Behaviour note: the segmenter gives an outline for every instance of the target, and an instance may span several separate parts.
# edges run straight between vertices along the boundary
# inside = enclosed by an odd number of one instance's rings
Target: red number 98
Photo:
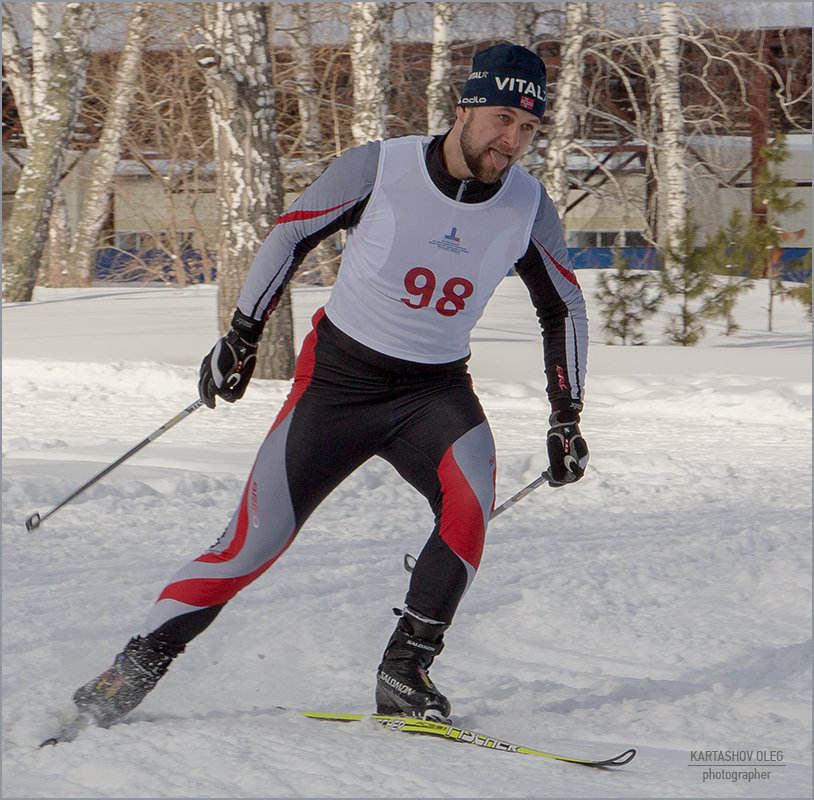
[[[437,283],[436,276],[428,267],[414,267],[405,274],[404,284],[406,291],[417,299],[417,303],[409,298],[400,298],[403,302],[411,308],[417,309],[427,307],[431,302]],[[469,280],[459,277],[452,277],[443,285],[442,295],[435,304],[436,311],[443,316],[453,316],[465,308],[465,299],[473,294],[474,286]]]

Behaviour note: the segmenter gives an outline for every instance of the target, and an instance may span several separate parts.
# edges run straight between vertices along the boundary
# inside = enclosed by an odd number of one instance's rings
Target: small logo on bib
[[[461,244],[461,240],[457,233],[457,227],[453,226],[449,233],[443,234],[442,239],[429,240],[429,243],[441,249],[449,252],[465,254],[471,252]]]

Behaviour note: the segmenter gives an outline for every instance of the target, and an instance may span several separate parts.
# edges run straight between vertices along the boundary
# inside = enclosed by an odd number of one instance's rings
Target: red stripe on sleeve
[[[286,223],[311,219],[326,215],[338,210],[350,204],[357,202],[359,199],[358,197],[328,209],[312,210],[308,211],[304,210],[290,211],[277,217],[276,224]]]
[[[546,248],[532,235],[533,240],[541,250],[542,250],[555,266],[560,273],[570,282],[579,288],[581,288],[573,271],[570,270],[556,261]]]

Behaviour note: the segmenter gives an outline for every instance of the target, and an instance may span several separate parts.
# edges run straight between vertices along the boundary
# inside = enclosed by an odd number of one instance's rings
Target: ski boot
[[[81,717],[88,718],[100,727],[108,727],[136,707],[166,672],[173,658],[182,652],[185,647],[173,647],[153,635],[145,637],[136,637],[130,640],[122,652],[117,655],[112,666],[105,672],[87,683],[76,691],[73,698]]]
[[[377,714],[402,715],[445,721],[451,712],[451,704],[434,685],[427,672],[434,659],[443,650],[443,635],[449,624],[426,621],[418,618],[409,612],[404,611],[389,641],[378,669],[376,692]]]

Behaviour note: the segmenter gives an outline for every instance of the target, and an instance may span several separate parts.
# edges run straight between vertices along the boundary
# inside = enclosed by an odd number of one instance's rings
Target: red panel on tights
[[[307,388],[313,376],[315,361],[315,350],[318,339],[316,331],[317,326],[325,314],[324,308],[319,308],[312,318],[312,329],[304,341],[303,346],[295,366],[294,382],[287,398],[269,432],[273,431],[287,415],[296,404]]]
[[[482,509],[479,500],[454,458],[451,446],[443,457],[438,470],[443,496],[440,530],[440,536],[455,553],[475,569],[479,566],[484,545],[485,533]]]

